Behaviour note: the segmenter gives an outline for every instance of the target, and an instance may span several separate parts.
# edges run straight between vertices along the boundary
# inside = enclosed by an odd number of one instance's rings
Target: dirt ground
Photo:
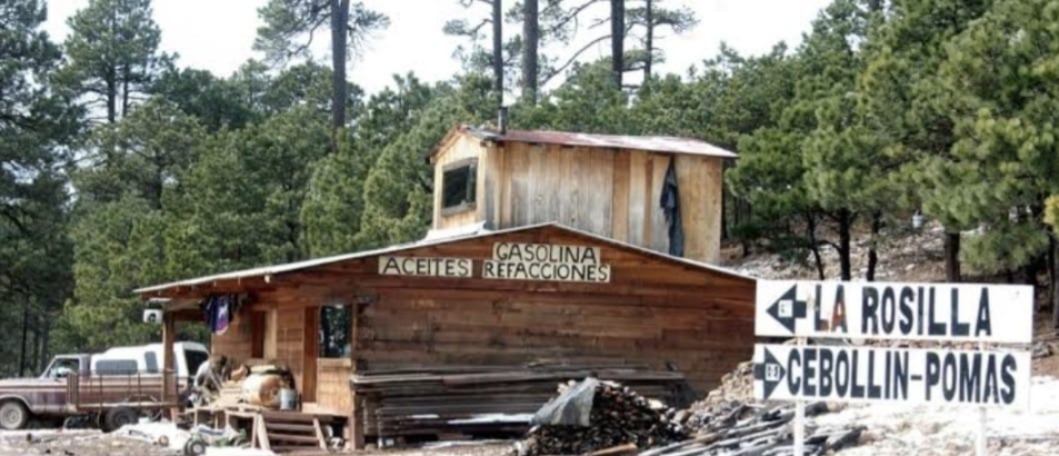
[[[13,431],[0,433],[0,455],[29,455],[33,456],[46,455],[69,456],[171,456],[180,455],[179,451],[163,448],[145,441],[111,436],[92,430],[41,430],[39,431]]]
[[[146,440],[102,433],[96,430],[35,430],[31,431],[0,432],[0,456],[18,455],[37,456],[182,456],[181,450],[163,447]],[[515,454],[513,441],[478,441],[474,442],[441,442],[415,447],[370,450],[354,453],[358,455],[389,456],[511,456]],[[256,450],[233,448],[210,448],[206,456],[255,456],[267,453]],[[299,456],[351,454],[347,453],[303,452]]]

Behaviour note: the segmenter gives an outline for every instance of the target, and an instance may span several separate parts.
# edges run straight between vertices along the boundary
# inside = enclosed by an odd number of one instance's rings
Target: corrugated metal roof
[[[568,146],[642,150],[666,153],[686,154],[724,158],[737,158],[737,154],[697,139],[663,136],[637,136],[579,133],[543,130],[509,130],[503,134],[489,129],[461,126],[460,129],[481,139],[502,142],[519,142]]]
[[[636,251],[640,253],[743,279],[756,280],[752,277],[733,270],[685,258],[676,257],[566,226],[553,222],[545,223],[494,231],[485,231],[442,239],[426,240],[383,248],[320,258],[298,262],[247,269],[155,285],[134,290],[137,294],[150,293],[178,287],[204,285],[218,281],[270,276],[345,261],[383,255],[417,248],[444,244],[465,240],[530,230],[550,226],[608,244]]]

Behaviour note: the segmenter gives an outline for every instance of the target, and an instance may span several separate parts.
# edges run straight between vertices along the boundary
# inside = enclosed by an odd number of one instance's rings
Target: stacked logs
[[[793,423],[795,408],[791,404],[770,406],[739,400],[720,401],[713,406],[699,408],[687,417],[683,424],[692,429],[696,429],[695,436],[689,440],[658,447],[639,454],[642,456],[678,456],[751,455],[780,456],[793,454]],[[804,455],[820,455],[849,446],[855,445],[864,429],[861,425],[832,429],[815,429],[807,425]],[[828,404],[821,402],[806,405],[805,415],[809,417],[828,412]]]
[[[530,456],[552,454],[583,454],[602,449],[621,447],[649,448],[687,439],[688,435],[681,427],[665,419],[660,403],[649,401],[628,388],[613,382],[599,382],[595,389],[588,426],[543,424],[533,427],[522,444],[520,453]],[[560,393],[574,386],[574,381],[560,386]]]

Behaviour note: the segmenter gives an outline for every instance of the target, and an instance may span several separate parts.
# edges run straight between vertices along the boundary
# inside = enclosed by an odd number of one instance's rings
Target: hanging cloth
[[[669,243],[668,254],[682,258],[684,254],[684,238],[682,226],[679,196],[678,181],[675,166],[675,156],[670,160],[663,184],[660,200],[660,205],[662,209],[668,225],[668,233]]]
[[[227,331],[231,323],[237,302],[237,295],[233,294],[218,294],[209,296],[204,303],[203,308],[207,324],[213,334],[222,335]]]

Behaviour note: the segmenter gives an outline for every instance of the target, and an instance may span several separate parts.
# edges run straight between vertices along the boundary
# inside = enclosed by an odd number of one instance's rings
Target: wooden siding
[[[348,407],[348,377],[354,367],[364,372],[460,365],[520,365],[538,360],[622,363],[681,370],[700,394],[717,385],[721,376],[752,355],[754,281],[600,241],[552,225],[538,228],[456,241],[402,251],[401,256],[472,258],[475,264],[473,278],[379,276],[377,257],[355,259],[272,276],[268,290],[256,293],[252,308],[276,315],[264,320],[276,322],[274,345],[276,361],[290,366],[306,401],[313,397],[320,407]],[[482,260],[492,257],[495,242],[521,242],[600,247],[601,262],[611,266],[611,283],[587,283],[482,279]],[[314,318],[320,306],[338,299],[359,303],[353,326],[352,360],[317,359]],[[213,347],[215,353],[237,357],[251,345],[227,339]]]
[[[478,194],[476,210],[444,216],[441,211],[441,184],[435,186],[434,228],[451,228],[485,221],[492,230],[553,222],[663,252],[669,252],[668,226],[660,201],[666,174],[672,161],[676,167],[681,205],[686,257],[712,263],[719,262],[721,210],[722,158],[673,154],[637,150],[576,147],[509,142],[500,145],[487,143],[467,134],[459,134],[448,140],[435,158],[435,182],[441,182],[445,164],[473,157],[478,158]]]
[[[434,183],[434,195],[433,228],[438,229],[457,227],[483,221],[486,208],[485,201],[485,187],[487,178],[485,174],[486,164],[481,141],[469,135],[462,134],[457,136],[447,145],[441,149],[435,158]],[[470,158],[478,159],[476,188],[476,205],[475,209],[448,215],[442,215],[443,174],[445,165]]]
[[[322,358],[318,360],[317,389],[316,400],[318,407],[326,409],[336,413],[348,412],[352,407],[352,396],[349,382],[351,373],[351,359],[326,359]]]
[[[253,357],[254,333],[253,327],[254,319],[253,314],[249,308],[244,307],[237,312],[227,332],[220,335],[215,334],[211,335],[211,347],[213,353],[226,355],[240,362]]]
[[[363,308],[355,328],[354,361],[365,371],[453,364],[499,364],[518,365],[538,359],[591,360],[620,360],[663,368],[671,366],[682,370],[701,393],[714,386],[722,374],[750,356],[753,339],[753,282],[661,259],[649,258],[640,253],[602,245],[602,261],[612,267],[612,282],[605,284],[491,280],[481,279],[481,259],[490,258],[495,239],[488,237],[402,252],[403,256],[463,257],[476,259],[474,279],[378,276],[376,259],[357,260],[275,278],[279,286],[297,286],[302,294],[319,293],[320,298],[304,302],[324,302],[324,295],[371,296],[374,300]],[[549,227],[532,232],[504,235],[504,241],[586,245],[600,245],[582,237]]]
[[[721,161],[704,157],[681,155],[676,157],[678,181],[682,213],[683,226],[685,230],[685,256],[716,264],[720,261],[719,242],[721,235],[721,194],[719,190],[722,186],[723,173]]]

